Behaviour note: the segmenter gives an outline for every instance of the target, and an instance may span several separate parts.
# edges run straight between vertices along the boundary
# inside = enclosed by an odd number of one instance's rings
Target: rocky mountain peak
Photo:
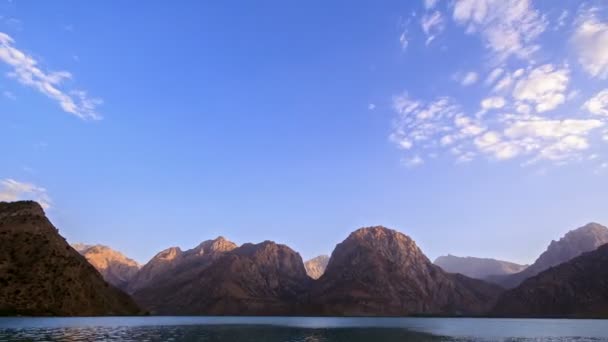
[[[567,241],[572,244],[583,244],[590,243],[593,245],[604,242],[608,234],[608,228],[598,223],[592,222],[581,227],[571,231],[567,232],[564,236],[560,241]]]
[[[367,315],[373,313],[377,315],[394,315],[456,313],[480,313],[487,309],[495,299],[500,291],[498,287],[460,275],[451,275],[432,264],[411,238],[404,234],[385,227],[378,226],[358,229],[336,246],[324,274],[314,285],[312,294],[313,302],[320,305],[323,314]]]
[[[181,256],[183,252],[182,251],[179,247],[170,247],[158,253],[153,257],[151,261],[155,261],[155,260],[164,262],[173,260],[180,257]]]
[[[325,255],[320,255],[305,262],[304,265],[307,273],[309,277],[313,279],[317,279],[321,277],[325,271],[329,260],[329,256]]]
[[[406,265],[419,262],[426,263],[431,263],[417,246],[413,239],[403,233],[381,226],[372,226],[358,229],[352,233],[341,243],[336,246],[328,265],[328,269],[332,266],[334,259],[340,258],[340,253],[336,254],[336,252],[343,252],[350,255],[352,249],[360,249],[373,250],[375,255],[379,255],[394,263]]]
[[[496,315],[512,317],[565,317],[588,318],[608,318],[608,282],[608,244],[604,244],[596,249],[582,254],[568,261],[544,271],[523,281],[519,286],[506,292],[502,295],[493,311]]]
[[[115,286],[122,289],[126,289],[128,283],[137,273],[141,266],[135,261],[127,257],[121,253],[107,246],[101,245],[88,245],[80,243],[72,246],[89,261],[88,262],[92,265],[99,271],[106,281]]]
[[[234,249],[238,247],[236,244],[228,240],[221,236],[220,236],[215,239],[211,240],[207,240],[203,242],[193,249],[192,252],[193,253],[200,256],[205,254],[221,252],[226,252]]]
[[[546,249],[531,266],[520,272],[514,274],[496,278],[487,278],[507,288],[513,288],[517,286],[526,279],[536,275],[543,271],[568,261],[586,252],[592,251],[596,249],[600,246],[608,243],[608,228],[597,223],[590,223],[568,232],[561,238],[557,241],[553,240]]]
[[[544,251],[530,268],[537,273],[541,271],[569,260],[585,252],[591,251],[608,242],[608,228],[597,223],[590,223],[586,225],[568,232],[558,241],[552,241],[545,252]]]
[[[266,241],[256,244],[248,243],[236,248],[220,253],[215,257],[196,259],[174,271],[171,277],[165,277],[162,281],[156,281],[134,293],[135,298],[154,313],[171,314],[175,307],[182,308],[181,314],[230,314],[234,315],[251,314],[270,314],[277,315],[290,314],[308,287],[309,278],[306,274],[300,255],[288,247],[271,241]]]
[[[0,312],[12,315],[58,315],[62,316],[81,315],[115,315],[136,314],[140,311],[127,295],[105,281],[96,269],[65,241],[58,231],[46,217],[40,205],[30,201],[8,203],[0,203]]]
[[[45,217],[45,213],[42,207],[37,202],[33,201],[18,201],[14,202],[0,202],[0,220],[4,219],[8,217],[20,216],[41,217]]]

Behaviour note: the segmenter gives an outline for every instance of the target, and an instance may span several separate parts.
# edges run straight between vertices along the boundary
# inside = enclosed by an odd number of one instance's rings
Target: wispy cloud
[[[33,57],[16,48],[14,40],[7,34],[0,32],[0,60],[12,67],[12,71],[7,75],[11,78],[26,86],[30,87],[56,101],[65,112],[72,114],[82,119],[101,119],[101,115],[97,112],[97,107],[102,103],[101,99],[89,97],[85,91],[81,90],[66,90],[64,86],[64,82],[72,78],[71,72],[63,71],[45,71]]]
[[[583,13],[577,20],[577,27],[571,39],[578,53],[578,61],[585,71],[592,76],[602,79],[608,78],[608,22],[603,22],[598,19],[596,13],[596,9],[591,9]]]
[[[604,141],[608,142],[608,89],[604,85],[592,83],[608,78],[608,23],[603,15],[605,9],[589,8],[585,4],[578,8],[578,17],[562,7],[557,11],[541,12],[532,0],[455,0],[447,6],[438,7],[435,1],[423,2],[425,13],[420,20],[423,35],[430,41],[449,24],[446,8],[451,11],[451,18],[464,35],[480,39],[483,43],[476,55],[474,50],[470,50],[472,66],[467,59],[467,67],[476,71],[460,71],[443,75],[446,81],[450,78],[465,87],[452,90],[440,84],[434,89],[443,89],[429,98],[416,98],[407,90],[392,97],[395,114],[389,139],[403,151],[406,166],[420,165],[442,155],[461,163],[481,158],[499,161],[519,160],[522,166],[547,161],[553,164],[563,164],[574,161],[607,162],[603,157]],[[543,50],[543,35],[557,35],[556,31],[571,35],[569,44],[563,44],[573,52],[560,55],[561,51]],[[582,77],[587,78],[585,86],[576,83]],[[434,67],[429,64],[429,73],[433,73]],[[483,86],[470,87],[480,81]],[[591,88],[596,94],[586,94]],[[451,38],[450,42],[460,43]]]
[[[536,43],[536,39],[547,28],[547,21],[537,10],[533,9],[529,0],[457,0],[454,6],[453,17],[456,22],[467,27],[467,33],[480,33],[486,46],[501,61],[513,56],[523,59],[528,59],[540,48]]]
[[[462,73],[456,73],[453,78],[463,86],[469,86],[475,84],[479,79],[479,75],[478,73],[473,71],[468,71],[470,72]]]
[[[414,157],[404,159],[403,163],[408,167],[416,167],[423,164],[424,162],[424,161],[420,156],[416,155],[417,156],[412,156]]]
[[[472,161],[477,155],[484,155],[497,160],[506,160],[518,157],[527,157],[527,164],[543,160],[564,162],[582,158],[584,152],[591,147],[590,135],[607,125],[602,119],[573,117],[557,118],[541,115],[547,108],[538,104],[533,108],[524,104],[519,104],[515,96],[509,100],[498,96],[485,98],[479,104],[484,112],[491,111],[497,112],[490,116],[467,115],[454,99],[443,97],[429,103],[411,98],[406,92],[393,99],[393,107],[397,114],[390,139],[399,147],[415,157],[423,158],[422,154],[435,154],[444,150],[455,157],[457,162]],[[516,108],[522,113],[515,114],[509,112]],[[530,101],[535,103],[537,98],[531,97]],[[521,110],[520,106],[527,106],[527,110]],[[556,101],[549,101],[552,105]]]
[[[16,96],[11,92],[6,90],[4,91],[2,92],[4,93],[2,93],[5,98],[12,100],[16,100]]]
[[[427,37],[426,44],[428,45],[444,30],[445,26],[443,17],[439,11],[435,11],[432,13],[426,14],[422,17],[421,22],[421,26],[424,32]]]
[[[0,201],[32,200],[36,201],[45,209],[51,208],[52,201],[45,188],[39,187],[30,183],[21,182],[8,178],[0,180]]]
[[[608,116],[608,89],[604,89],[588,100],[583,104],[583,108],[593,114],[598,115]]]

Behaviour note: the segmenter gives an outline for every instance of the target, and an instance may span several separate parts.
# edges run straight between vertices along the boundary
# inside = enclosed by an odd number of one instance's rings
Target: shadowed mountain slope
[[[60,236],[57,230],[46,217],[44,211],[37,203],[29,201],[11,202],[0,202],[0,313],[12,315],[50,315],[73,316],[116,315],[131,315],[139,313],[139,309],[126,294],[106,282],[95,268]]]
[[[498,275],[506,275],[520,272],[525,269],[528,265],[520,265],[515,263],[488,258],[464,257],[460,257],[452,255],[438,257],[433,263],[447,272],[454,273],[459,273],[472,278],[480,279],[484,279],[489,276]]]
[[[161,283],[141,289],[134,293],[136,300],[146,308],[157,314],[212,315],[292,315],[298,312],[311,280],[306,274],[301,257],[288,247],[268,241],[258,244],[247,244],[223,253],[214,260],[197,267],[195,271],[180,274]]]
[[[496,315],[514,317],[595,317],[608,318],[608,243],[594,251],[585,253],[567,262],[548,269],[533,277],[526,280],[516,288],[506,291],[500,298],[492,312]]]
[[[570,231],[558,241],[552,241],[545,252],[544,251],[533,264],[521,272],[505,276],[491,276],[486,279],[496,283],[506,288],[513,288],[517,286],[527,279],[549,268],[568,261],[586,252],[593,251],[603,244],[608,243],[608,228],[597,223],[590,223],[582,227]]]
[[[382,227],[371,227],[357,230],[335,248],[324,275],[313,286],[311,297],[313,310],[325,315],[381,315],[392,316],[415,315],[471,315],[482,314],[491,308],[502,289],[495,285],[460,275],[446,273],[439,267],[432,264],[416,245],[412,239],[402,233]]]

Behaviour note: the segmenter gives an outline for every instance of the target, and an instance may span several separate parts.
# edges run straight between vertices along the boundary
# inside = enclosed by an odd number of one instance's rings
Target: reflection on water
[[[402,329],[386,328],[364,328],[310,329],[264,326],[148,326],[144,327],[91,327],[69,328],[38,328],[15,330],[5,330],[0,332],[0,341],[63,341],[67,342],[82,341],[171,341],[240,342],[332,342],[397,341],[401,342],[414,341],[447,341],[444,339],[426,334],[413,332]]]
[[[0,341],[146,341],[265,342],[326,342],[457,341],[555,341],[608,341],[608,321],[596,320],[505,319],[433,318],[347,318],[293,317],[90,317],[78,318],[0,318]]]

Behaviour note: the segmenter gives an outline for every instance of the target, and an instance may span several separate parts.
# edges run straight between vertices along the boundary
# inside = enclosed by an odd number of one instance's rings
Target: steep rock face
[[[481,314],[490,309],[501,291],[500,287],[460,275],[448,274],[437,266],[432,264],[409,237],[399,232],[382,227],[371,227],[357,230],[335,248],[324,275],[315,283],[310,297],[312,301],[312,311],[326,315],[383,315],[448,314],[452,315],[467,314]]]
[[[178,247],[172,247],[160,252],[141,268],[137,274],[131,280],[127,288],[128,292],[133,293],[139,290],[149,287],[156,287],[158,283],[164,283],[169,278],[181,277],[183,273],[191,273],[200,271],[199,269],[215,259],[225,252],[235,249],[237,245],[221,236],[213,240],[208,240],[203,242],[193,249],[184,252]]]
[[[127,292],[132,293],[154,282],[159,277],[166,274],[179,263],[183,253],[179,247],[172,247],[158,253],[136,273],[127,286]]]
[[[521,272],[529,265],[522,265],[510,262],[488,258],[465,257],[461,257],[450,255],[438,257],[433,263],[447,272],[454,273],[459,273],[472,278],[483,279],[493,275],[506,275]]]
[[[89,263],[95,267],[107,282],[121,289],[125,290],[129,281],[136,275],[141,266],[135,261],[125,256],[121,253],[103,245],[96,245],[74,244],[73,247],[82,255],[86,258]]]
[[[326,268],[329,261],[329,256],[325,255],[321,255],[316,257],[305,262],[304,265],[307,273],[309,277],[313,279],[317,279],[321,277],[325,271]]]
[[[521,272],[506,276],[490,277],[486,279],[501,285],[506,288],[513,288],[519,285],[526,279],[536,275],[541,272],[549,268],[568,261],[586,252],[593,251],[603,244],[608,243],[608,228],[596,223],[590,223],[582,227],[570,231],[558,241],[552,241],[545,252],[544,251],[533,264]]]
[[[52,315],[73,316],[96,315],[127,315],[139,313],[139,309],[127,295],[107,283],[93,266],[89,263],[60,236],[57,230],[46,217],[43,210],[37,203],[29,201],[10,203],[0,202],[0,313],[11,315]]]
[[[533,277],[526,280],[516,288],[506,291],[500,298],[493,311],[494,315],[514,317],[597,317],[608,318],[608,243],[594,251],[585,253],[567,262],[548,269]]]
[[[247,244],[224,253],[216,259],[198,268],[196,272],[183,273],[160,284],[142,289],[134,294],[137,301],[152,312],[160,314],[247,315],[290,315],[296,313],[301,304],[302,298],[309,286],[310,279],[306,274],[301,257],[288,247],[267,241],[259,244]]]

